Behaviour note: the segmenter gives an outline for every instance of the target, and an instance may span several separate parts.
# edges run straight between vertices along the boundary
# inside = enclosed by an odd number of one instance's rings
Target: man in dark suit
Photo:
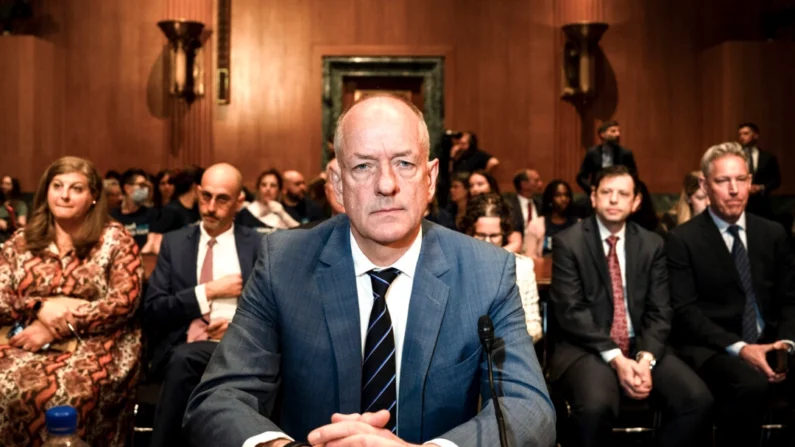
[[[712,147],[703,156],[701,166],[704,176],[702,184],[710,199],[709,210],[672,230],[666,245],[671,284],[672,301],[676,314],[671,343],[710,387],[716,401],[719,445],[753,445],[758,442],[767,391],[771,385],[787,379],[787,373],[775,371],[766,359],[766,353],[775,350],[790,350],[795,336],[795,267],[785,233],[780,225],[745,212],[752,183],[746,154],[739,144],[731,142]],[[792,380],[787,380],[788,387],[780,391],[792,396]]]
[[[630,150],[620,146],[620,127],[618,122],[614,120],[608,120],[601,124],[598,130],[598,134],[601,140],[600,144],[589,149],[586,154],[577,177],[577,183],[587,195],[591,193],[591,183],[593,176],[597,174],[601,169],[616,165],[625,165],[631,174],[637,175],[637,169],[633,155]]]
[[[539,173],[534,169],[524,169],[517,172],[514,176],[513,183],[516,193],[512,194],[507,193],[504,195],[511,207],[514,218],[515,231],[519,231],[523,236],[526,224],[540,216],[541,208],[541,202],[535,197],[543,192],[543,183]]]
[[[480,315],[489,315],[495,324],[499,373],[494,374],[510,442],[515,446],[548,446],[554,442],[554,413],[526,326],[515,279],[513,254],[423,220],[423,215],[435,189],[439,160],[428,161],[429,147],[427,128],[418,109],[396,97],[373,95],[356,104],[338,120],[335,143],[340,170],[331,177],[336,195],[346,212],[311,229],[276,232],[263,239],[260,258],[242,296],[240,307],[188,406],[184,424],[194,446],[236,445],[285,446],[294,438],[316,445],[406,446],[420,444],[442,446],[498,445],[498,432],[477,325]],[[281,406],[273,410],[276,393],[283,397]],[[479,397],[484,407],[477,411]]]
[[[650,398],[663,408],[665,425],[657,436],[657,444],[663,446],[679,446],[698,445],[696,439],[708,421],[712,398],[706,386],[692,370],[665,348],[673,314],[670,304],[667,273],[662,238],[625,219],[641,204],[637,183],[626,167],[620,165],[606,168],[596,176],[591,199],[596,214],[555,237],[553,244],[553,277],[550,294],[552,319],[550,335],[554,348],[550,363],[550,378],[558,382],[572,409],[574,423],[577,428],[573,436],[578,446],[609,446],[612,425],[618,413],[621,394],[637,400]]]
[[[256,261],[261,237],[252,229],[232,225],[236,210],[241,201],[242,178],[238,170],[226,163],[210,167],[204,174],[197,192],[202,224],[189,227],[164,235],[156,267],[149,280],[144,303],[144,319],[151,348],[151,370],[154,377],[163,379],[162,391],[156,411],[151,446],[172,446],[187,445],[181,430],[181,422],[190,393],[198,383],[218,342],[223,336],[235,311],[243,283],[248,279]]]
[[[756,124],[748,122],[740,124],[738,131],[738,140],[747,156],[749,163],[749,168],[752,175],[752,183],[750,189],[750,195],[746,209],[749,212],[772,220],[774,216],[770,195],[781,185],[781,175],[779,166],[776,156],[758,148],[759,130]]]

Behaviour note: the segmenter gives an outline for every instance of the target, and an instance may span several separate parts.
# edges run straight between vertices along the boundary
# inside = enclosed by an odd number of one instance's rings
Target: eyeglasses
[[[213,195],[208,192],[202,192],[199,197],[201,202],[206,203],[210,203],[214,198],[216,205],[224,206],[230,203],[232,199],[229,195],[223,194]]]

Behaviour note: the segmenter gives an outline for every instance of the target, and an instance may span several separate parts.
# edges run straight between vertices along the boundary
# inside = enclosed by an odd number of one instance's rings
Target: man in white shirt
[[[392,96],[375,96],[357,103],[339,119],[334,143],[340,170],[331,175],[336,195],[346,212],[310,229],[272,233],[263,240],[259,262],[242,295],[236,315],[188,406],[184,424],[193,446],[226,446],[344,445],[401,446],[424,444],[441,447],[499,444],[493,404],[489,396],[486,368],[477,331],[477,319],[486,313],[494,320],[499,370],[496,383],[511,446],[548,446],[554,442],[554,413],[525,323],[515,279],[513,256],[506,251],[423,220],[425,210],[434,193],[439,160],[429,161],[429,136],[421,113],[413,106]],[[281,396],[281,405],[274,407],[276,394]],[[483,410],[477,412],[478,398],[483,400]]]
[[[151,446],[187,446],[181,431],[181,421],[190,394],[198,383],[213,352],[225,333],[236,310],[243,283],[250,275],[257,258],[260,237],[254,230],[233,224],[235,213],[242,199],[242,178],[237,169],[227,164],[218,164],[207,169],[198,188],[198,196],[201,224],[165,234],[156,266],[149,280],[144,303],[144,320],[151,352],[150,375],[154,378],[163,380],[161,395],[156,409]]]
[[[671,352],[666,345],[673,316],[670,300],[663,241],[661,237],[626,219],[638,208],[641,199],[636,181],[625,166],[618,165],[606,168],[596,175],[591,200],[596,214],[557,235],[553,244],[553,271],[550,295],[550,342],[554,346],[550,364],[550,377],[570,405],[572,429],[565,431],[571,439],[564,439],[576,446],[596,446],[613,445],[610,436],[619,411],[622,394],[634,400],[650,399],[650,404],[665,411],[664,424],[656,435],[656,445],[673,447],[700,446],[706,434],[712,401],[708,388],[691,369]]]
[[[666,246],[671,283],[671,300],[677,314],[672,331],[672,344],[684,360],[689,363],[711,388],[716,402],[717,441],[719,446],[752,445],[758,443],[769,389],[793,399],[793,383],[786,371],[767,361],[767,354],[791,351],[795,332],[795,263],[782,225],[745,212],[752,186],[748,154],[735,142],[710,147],[701,159],[702,185],[710,199],[708,211],[675,228],[669,235]]]

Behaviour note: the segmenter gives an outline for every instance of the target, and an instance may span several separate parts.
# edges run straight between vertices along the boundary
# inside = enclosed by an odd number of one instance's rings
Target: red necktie
[[[610,337],[618,346],[621,350],[624,356],[629,356],[629,338],[627,316],[624,300],[623,284],[620,265],[616,251],[618,237],[612,235],[606,239],[610,247],[607,257],[608,268],[610,276],[613,293],[613,321],[610,333]]]
[[[529,223],[533,218],[533,201],[531,200],[529,200],[528,205],[528,214],[527,223]]]
[[[207,327],[208,325],[205,320],[209,321],[209,314],[204,314],[202,318],[198,318],[192,321],[189,327],[187,335],[187,342],[190,343],[196,341],[203,341],[208,339]],[[217,241],[213,238],[208,241],[207,250],[200,273],[199,284],[204,284],[213,280],[213,247]]]

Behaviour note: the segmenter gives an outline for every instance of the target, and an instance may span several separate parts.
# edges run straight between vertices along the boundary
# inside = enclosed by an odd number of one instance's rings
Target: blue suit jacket
[[[197,284],[197,260],[199,248],[200,232],[199,225],[184,228],[164,235],[155,269],[148,281],[144,303],[143,316],[148,345],[150,349],[150,369],[155,376],[168,360],[173,347],[186,342],[187,329],[192,321],[202,315],[194,292]],[[235,241],[243,282],[247,281],[256,262],[261,236],[252,229],[236,225],[234,229]]]
[[[340,215],[312,229],[277,232],[264,238],[257,266],[244,291],[237,312],[188,405],[184,424],[193,446],[242,445],[246,439],[266,431],[282,431],[297,439],[305,439],[309,431],[329,423],[333,412],[360,413],[362,353],[358,301],[350,243],[350,226],[347,216]],[[484,314],[491,315],[497,338],[495,378],[510,437],[514,446],[552,445],[555,438],[554,413],[524,320],[524,315],[515,281],[515,258],[506,251],[425,221],[421,252],[414,280],[403,350],[399,396],[398,433],[403,440],[416,443],[442,437],[462,446],[499,444],[483,354],[477,331],[477,319]],[[274,410],[273,401],[280,390],[284,402]],[[480,394],[486,407],[478,414],[477,407]],[[265,417],[272,414],[280,425]]]

